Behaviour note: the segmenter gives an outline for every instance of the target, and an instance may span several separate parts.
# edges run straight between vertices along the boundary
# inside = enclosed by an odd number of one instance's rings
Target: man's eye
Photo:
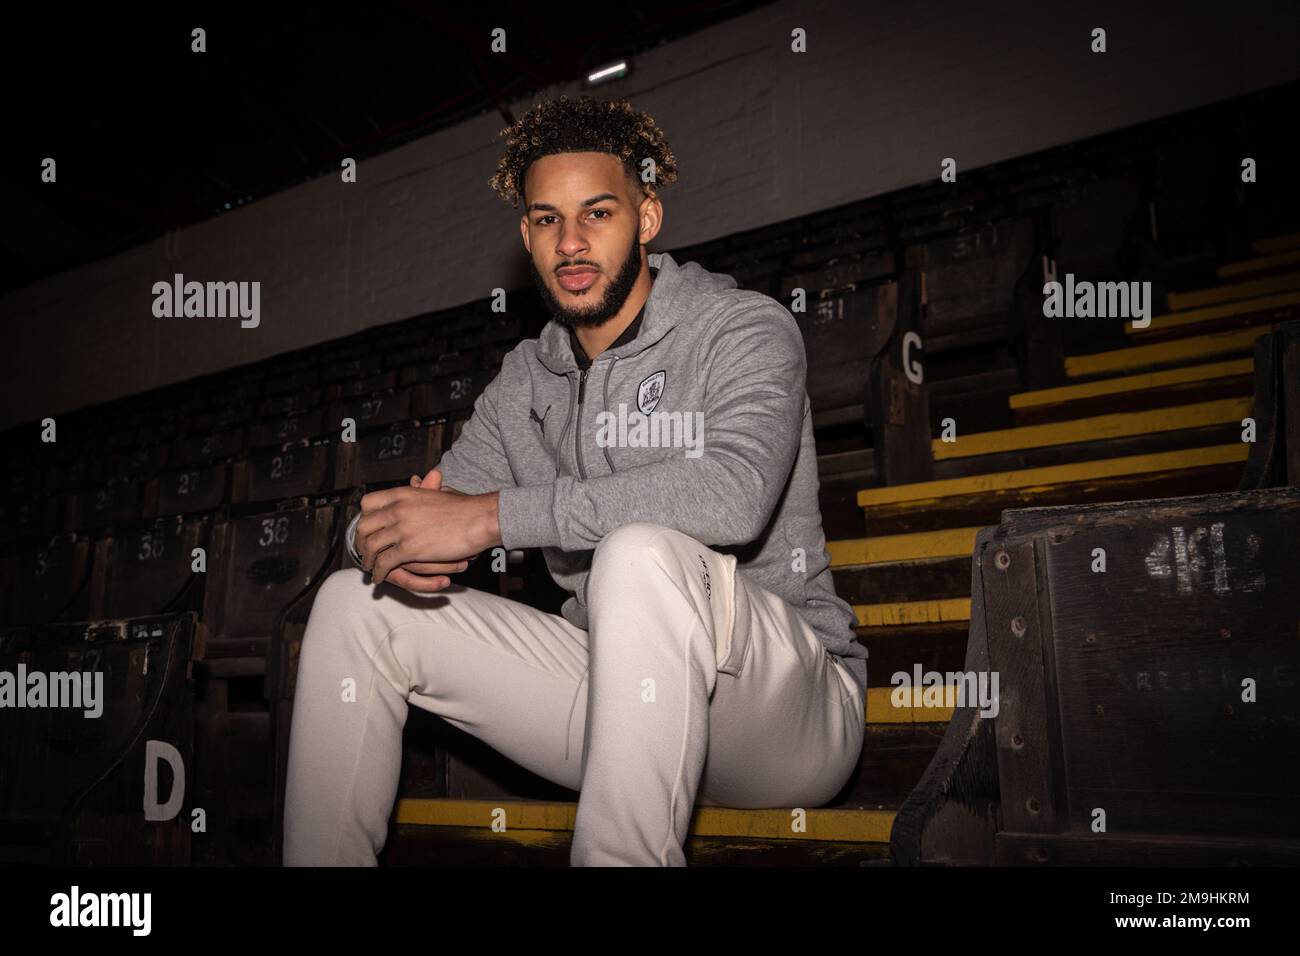
[[[538,226],[547,224],[547,220],[555,218],[551,215],[547,215],[537,219],[535,223]],[[609,218],[611,214],[606,210],[602,209],[592,210],[592,215],[600,214],[603,218]]]

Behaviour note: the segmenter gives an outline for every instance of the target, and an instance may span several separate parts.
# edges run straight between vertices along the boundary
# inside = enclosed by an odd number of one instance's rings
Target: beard
[[[633,230],[632,239],[627,255],[607,287],[601,299],[589,305],[576,307],[565,304],[552,291],[547,281],[538,270],[530,254],[529,266],[536,286],[547,310],[556,322],[569,329],[580,327],[596,328],[615,316],[624,305],[641,271],[642,263],[637,233]],[[589,297],[590,288],[577,295],[563,290],[562,295],[579,300]],[[566,265],[597,265],[580,259],[564,263]]]

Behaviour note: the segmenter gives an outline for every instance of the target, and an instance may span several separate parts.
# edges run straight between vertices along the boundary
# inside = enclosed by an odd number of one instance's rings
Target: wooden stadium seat
[[[0,502],[0,541],[7,542],[22,538],[46,537],[63,531],[69,499],[64,495],[48,492],[40,497],[30,497]]]
[[[397,383],[397,374],[395,370],[380,370],[365,375],[329,383],[326,388],[327,396],[330,400],[347,397],[366,396],[392,389]]]
[[[441,357],[449,354],[449,341],[445,336],[435,337],[422,336],[414,338],[404,336],[391,341],[385,338],[379,338],[367,346],[383,356],[385,368],[397,370],[407,366],[436,362]]]
[[[880,269],[879,258],[867,256],[837,262],[812,272],[797,274],[783,279],[787,303],[793,287],[804,288],[807,298],[804,311],[795,314],[804,342],[808,365],[806,384],[811,406],[820,413],[860,404],[863,400],[863,384],[868,378],[870,362],[883,345],[882,337],[892,330],[897,301],[897,288],[894,282],[854,288],[852,277],[869,277]]]
[[[1253,358],[1256,382],[1255,419],[1257,433],[1239,490],[1269,487],[1283,484],[1300,485],[1300,321],[1281,324],[1270,334],[1256,341]]]
[[[1055,215],[1054,232],[1060,238],[1055,254],[1058,275],[1073,274],[1078,278],[1103,280],[1126,273],[1125,253],[1128,249],[1130,222],[1141,214],[1141,185],[1135,174],[1121,174],[1097,181],[1088,180],[1070,187],[1052,207]]]
[[[230,501],[230,478],[232,467],[227,461],[214,464],[202,464],[164,470],[146,486],[144,510],[146,517],[186,514],[213,510]]]
[[[169,445],[186,427],[186,416],[176,407],[166,407],[158,410],[157,417],[146,420],[140,427],[139,438],[142,446]]]
[[[413,417],[412,407],[412,388],[396,388],[363,396],[350,396],[337,399],[328,404],[325,419],[321,424],[322,434],[337,436],[341,434],[344,418],[352,418],[357,430],[370,427],[389,424]],[[423,412],[417,412],[414,417],[422,417]]]
[[[38,460],[21,461],[25,449],[16,443],[13,447],[6,448],[4,457],[5,471],[0,477],[0,494],[7,498],[32,494],[44,488],[48,477],[46,468]]]
[[[472,371],[482,368],[482,353],[478,350],[469,350],[464,352],[444,353],[427,360],[405,365],[398,370],[398,383],[404,386],[422,384],[439,377]]]
[[[343,442],[338,445],[334,481],[334,488],[407,481],[412,474],[423,476],[436,465],[441,454],[444,427],[440,421],[399,423],[365,431],[359,435],[356,442]]]
[[[314,440],[304,439],[297,442],[288,442],[277,448],[253,452],[244,459],[235,463],[231,500],[235,502],[273,501],[286,498],[316,494],[331,490],[333,477],[332,454],[333,442],[322,439]]]
[[[45,465],[41,462],[48,457],[42,456],[10,472],[0,485],[0,541],[7,541],[22,537],[46,537],[61,530],[65,516],[66,502],[61,493],[67,486],[65,469],[61,464]],[[16,464],[19,458],[17,453],[9,462]]]
[[[91,615],[97,619],[136,617],[186,610],[201,611],[202,584],[192,587],[197,578],[192,566],[194,549],[208,547],[207,534],[210,520],[206,515],[190,517],[173,515],[118,528],[97,541],[90,599]]]
[[[263,678],[259,675],[216,676],[225,671],[238,670],[243,662],[223,659],[201,661],[201,692],[195,703],[195,750],[197,757],[192,801],[208,810],[208,838],[191,844],[191,864],[198,866],[264,866],[272,864],[271,728]]]
[[[65,529],[75,531],[101,527],[117,522],[136,520],[143,516],[143,483],[135,481],[120,479],[110,479],[94,487],[81,490],[70,495]]]
[[[211,383],[206,377],[198,381],[206,386],[194,396],[193,401],[208,409],[230,407],[252,408],[261,395],[265,370],[255,365],[235,369],[228,373],[219,374]]]
[[[1017,281],[1030,263],[1034,250],[1033,224],[1029,218],[1018,218],[988,225],[954,237],[929,242],[917,248],[915,263],[924,273],[924,300],[926,307],[922,334],[926,344],[927,355],[944,350],[950,343],[967,346],[976,341],[1005,340],[1011,321]]]
[[[265,655],[281,609],[320,584],[321,574],[344,529],[335,525],[336,503],[309,505],[303,498],[285,502],[279,510],[235,515],[214,523],[208,557],[207,589],[204,601],[208,659],[243,659],[223,672],[265,673]]]
[[[62,492],[103,483],[108,479],[108,449],[93,439],[83,443],[78,442],[77,454],[70,459],[57,452],[59,460],[43,468],[43,487],[53,492]]]
[[[137,481],[154,477],[167,462],[167,446],[159,444],[135,449],[130,452],[118,452],[110,456],[109,465],[109,473],[111,477],[124,480]]]
[[[138,429],[128,416],[124,415],[114,420],[110,419],[103,427],[103,447],[108,453],[129,452],[138,447]]]
[[[15,624],[44,624],[57,620],[84,620],[88,615],[92,546],[89,538],[83,535],[65,533],[37,539],[25,539],[16,543],[12,550],[17,559],[10,617]]]
[[[520,318],[497,315],[485,320],[481,319],[474,323],[471,329],[451,336],[450,343],[451,350],[458,351],[480,347],[487,344],[518,340],[522,334],[523,328]]]
[[[196,432],[177,439],[173,442],[167,453],[167,464],[174,466],[190,466],[232,457],[243,452],[247,439],[247,429],[242,426],[209,432]]]
[[[899,864],[1031,865],[1276,864],[1300,862],[1300,766],[1278,756],[1292,752],[1300,706],[1293,684],[1300,660],[1291,605],[1300,582],[1300,488],[1277,489],[1111,504],[1006,511],[1000,525],[980,532],[973,562],[971,622],[965,670],[999,674],[999,710],[983,718],[970,706],[957,707],[936,757],[896,816],[891,855]],[[1105,572],[1095,570],[1098,550],[1106,556]]]
[[[306,354],[291,360],[276,359],[266,366],[261,392],[262,397],[298,392],[321,384],[321,372],[314,357]]]
[[[75,866],[181,866],[191,863],[191,814],[196,776],[193,661],[199,651],[198,623],[193,613],[122,621],[65,624],[0,630],[0,668],[13,672],[21,661],[30,672],[98,674],[102,680],[101,714],[91,720],[82,709],[0,708],[0,778],[6,785],[0,788],[0,864]],[[184,779],[174,784],[170,765],[159,763],[156,800],[165,805],[177,784],[186,788],[182,810],[169,820],[147,820],[141,808],[146,805],[146,749],[155,741],[164,741],[180,754]]]
[[[280,446],[287,442],[292,442],[322,434],[325,408],[316,408],[297,413],[252,421],[248,427],[248,449],[261,449]]]
[[[316,407],[322,403],[326,389],[319,385],[314,384],[290,391],[266,396],[257,403],[254,413],[257,417],[284,417]]]
[[[252,402],[217,405],[196,413],[190,417],[188,434],[205,434],[234,429],[244,424],[255,415],[256,405]]]
[[[365,349],[356,344],[346,350],[348,354],[325,363],[322,370],[322,380],[331,383],[361,379],[384,372],[384,355],[383,351]]]
[[[475,400],[493,377],[493,373],[483,370],[469,370],[462,372],[437,377],[425,385],[414,386],[417,397],[412,403],[412,411],[420,418],[442,416],[459,409],[472,408]]]

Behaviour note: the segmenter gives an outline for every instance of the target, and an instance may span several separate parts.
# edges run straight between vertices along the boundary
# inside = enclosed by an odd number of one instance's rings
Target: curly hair
[[[503,199],[516,208],[524,194],[524,176],[530,164],[540,157],[557,153],[591,151],[613,154],[623,165],[629,179],[648,195],[653,195],[656,187],[673,183],[677,177],[676,159],[660,128],[650,114],[636,111],[625,99],[601,101],[586,96],[574,101],[563,95],[556,99],[536,104],[512,125],[504,128],[498,135],[505,138],[506,148],[488,185]],[[655,183],[641,184],[640,164],[647,157],[654,161]]]

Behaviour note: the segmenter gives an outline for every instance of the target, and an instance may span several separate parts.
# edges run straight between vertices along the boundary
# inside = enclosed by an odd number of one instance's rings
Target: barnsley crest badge
[[[638,392],[638,408],[644,414],[649,414],[654,410],[661,398],[666,378],[666,373],[663,369],[648,377],[640,384]]]

